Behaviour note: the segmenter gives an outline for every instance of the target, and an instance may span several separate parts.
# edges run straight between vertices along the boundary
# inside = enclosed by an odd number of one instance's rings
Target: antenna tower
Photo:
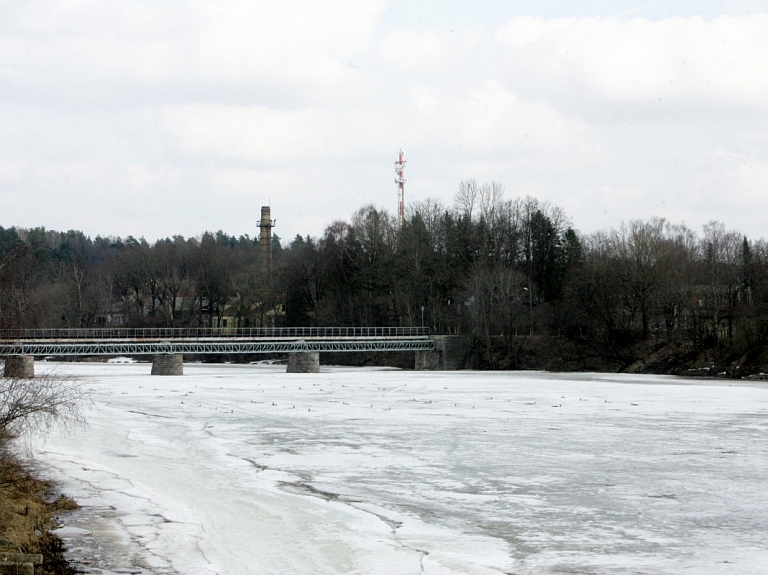
[[[398,158],[394,165],[397,176],[394,181],[398,186],[398,219],[400,228],[402,228],[404,220],[404,185],[407,181],[404,175],[404,169],[406,161],[405,158],[405,153],[401,148],[398,153]]]

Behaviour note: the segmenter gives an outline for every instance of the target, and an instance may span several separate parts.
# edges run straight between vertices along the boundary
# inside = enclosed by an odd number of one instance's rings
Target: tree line
[[[117,321],[126,326],[266,326],[427,326],[436,332],[472,334],[485,366],[514,368],[516,351],[524,338],[551,336],[574,342],[622,364],[633,361],[633,346],[675,342],[695,350],[724,350],[730,353],[749,353],[768,343],[768,243],[750,239],[713,221],[700,232],[658,218],[626,222],[613,229],[581,235],[561,208],[530,197],[507,199],[500,183],[461,182],[450,207],[433,199],[410,204],[401,229],[395,216],[369,205],[360,209],[347,221],[334,221],[319,238],[298,236],[285,246],[277,236],[272,242],[273,272],[264,274],[257,237],[233,237],[221,231],[190,238],[176,236],[150,243],[141,238],[88,237],[79,231],[57,232],[42,229],[0,228],[0,328],[45,327],[93,327]]]

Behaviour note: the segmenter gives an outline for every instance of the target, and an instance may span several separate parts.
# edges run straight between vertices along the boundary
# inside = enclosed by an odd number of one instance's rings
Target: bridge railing
[[[367,338],[428,337],[430,333],[429,328],[413,327],[283,327],[281,328],[84,328],[0,330],[0,340],[110,340],[121,339],[142,340],[147,339],[158,340],[224,338],[262,339],[271,338]]]

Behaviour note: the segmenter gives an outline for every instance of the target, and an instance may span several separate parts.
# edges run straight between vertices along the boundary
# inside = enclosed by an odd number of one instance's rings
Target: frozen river
[[[638,376],[512,372],[420,372],[326,369],[320,375],[286,374],[284,366],[186,365],[184,377],[149,377],[149,364],[60,364],[59,369],[80,376],[94,389],[88,429],[70,435],[55,434],[37,449],[37,457],[83,506],[63,531],[76,555],[90,557],[89,572],[209,574],[655,574],[755,574],[768,572],[768,387]]]

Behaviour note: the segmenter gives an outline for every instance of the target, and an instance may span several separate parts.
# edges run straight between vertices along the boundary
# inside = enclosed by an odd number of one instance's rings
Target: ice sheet
[[[61,364],[58,368],[79,375],[92,384],[95,403],[86,432],[52,435],[37,455],[56,477],[66,477],[64,488],[86,507],[74,516],[72,527],[86,529],[103,551],[91,569],[140,568],[157,574],[344,573],[601,574],[755,574],[768,566],[768,394],[765,387],[654,377],[578,374],[381,371],[325,368],[322,374],[285,374],[283,366],[186,364],[184,377],[150,377],[147,364]],[[67,537],[77,546],[82,539],[75,532]]]

